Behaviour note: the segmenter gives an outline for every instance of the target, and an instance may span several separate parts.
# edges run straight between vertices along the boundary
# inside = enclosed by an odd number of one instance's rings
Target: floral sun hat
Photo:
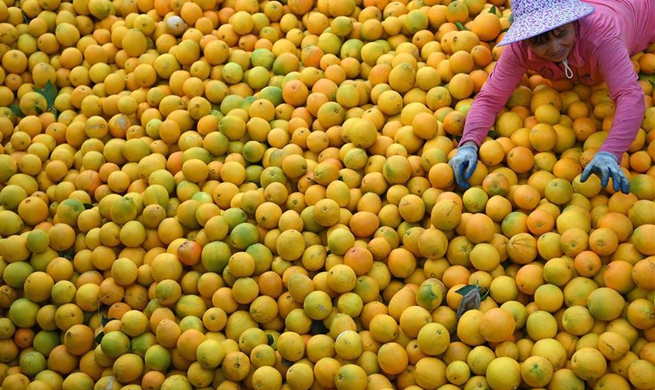
[[[527,39],[574,21],[579,19],[593,12],[594,8],[590,5],[577,0],[512,0],[511,5],[513,22],[501,41],[497,46],[502,46]]]

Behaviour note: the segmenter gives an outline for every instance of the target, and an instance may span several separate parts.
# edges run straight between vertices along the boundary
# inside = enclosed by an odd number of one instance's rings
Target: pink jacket
[[[643,91],[637,82],[637,77],[629,57],[643,50],[655,40],[655,0],[582,0],[596,8],[593,13],[577,21],[577,38],[567,62],[574,72],[574,80],[588,85],[605,81],[616,106],[616,110],[611,130],[600,150],[610,152],[620,161],[634,139],[643,119],[645,107]],[[477,95],[467,116],[461,144],[473,140],[479,147],[494,123],[496,115],[502,108],[526,71],[532,70],[551,80],[561,79],[565,77],[563,65],[544,60],[533,54],[525,41],[507,45],[486,83]]]

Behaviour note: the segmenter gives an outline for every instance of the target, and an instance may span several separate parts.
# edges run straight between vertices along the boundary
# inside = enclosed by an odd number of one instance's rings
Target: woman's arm
[[[521,48],[519,44],[512,44],[505,48],[486,82],[475,98],[470,110],[467,115],[463,135],[459,145],[471,141],[480,146],[495,121],[497,114],[503,107],[527,70],[519,52]]]
[[[617,38],[609,38],[603,45],[596,48],[596,52],[598,68],[606,83],[616,107],[614,118],[608,136],[599,150],[612,153],[620,164],[624,152],[626,152],[634,140],[643,120],[645,105],[643,91],[637,82],[638,78],[635,72],[626,46]]]

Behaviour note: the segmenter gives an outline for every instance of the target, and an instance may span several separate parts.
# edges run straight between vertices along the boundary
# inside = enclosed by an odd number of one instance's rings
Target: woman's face
[[[567,24],[552,30],[548,33],[548,40],[529,43],[530,49],[539,57],[555,62],[560,62],[567,58],[575,42],[575,28],[574,23],[569,23]]]

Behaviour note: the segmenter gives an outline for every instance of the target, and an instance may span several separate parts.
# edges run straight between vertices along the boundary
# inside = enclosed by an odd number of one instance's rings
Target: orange
[[[571,369],[567,368],[562,368],[554,372],[551,380],[550,385],[555,388],[568,388],[585,389],[585,381],[578,377]]]
[[[539,356],[531,356],[521,363],[521,376],[524,382],[532,387],[542,387],[547,385],[552,379],[554,369],[551,363],[546,358]]]
[[[317,201],[312,210],[314,221],[320,225],[324,227],[328,227],[334,225],[339,221],[340,213],[340,207],[338,203],[334,200],[329,198],[325,198]]]
[[[601,352],[594,348],[584,347],[575,352],[571,358],[571,368],[576,375],[577,376],[584,380],[594,380],[600,378],[606,370],[607,365],[605,357],[603,356]]]
[[[224,358],[221,366],[223,373],[227,379],[234,381],[238,381],[242,380],[246,378],[250,372],[251,368],[250,364],[244,364],[249,361],[248,356],[244,353],[240,351],[233,351],[227,353]]]
[[[478,270],[483,271],[490,272],[496,269],[500,263],[500,254],[496,248],[490,243],[479,243],[474,246],[469,255],[471,264]]]
[[[486,204],[489,198],[485,191],[481,188],[476,186],[466,190],[462,196],[463,205],[466,211],[470,213],[480,213],[485,210]]]
[[[321,386],[328,387],[335,387],[335,379],[336,371],[341,367],[341,363],[334,358],[330,357],[324,357],[318,360],[314,366],[314,374],[315,382]]]
[[[557,321],[553,315],[545,311],[538,310],[530,314],[529,313],[526,323],[527,332],[533,340],[537,341],[538,340],[552,338],[557,334]]]
[[[602,273],[604,285],[617,291],[623,294],[629,292],[636,286],[632,276],[633,266],[630,262],[623,260],[618,260],[618,259],[610,262],[604,269]]]
[[[92,349],[95,336],[92,329],[85,325],[81,324],[77,324],[70,327],[66,332],[64,340],[67,348],[70,353],[79,356],[84,354]]]
[[[448,243],[448,238],[441,230],[434,228],[429,228],[421,232],[418,238],[418,249],[422,255],[429,259],[438,259],[442,257],[446,254]]]
[[[610,255],[616,251],[619,242],[616,233],[612,229],[608,228],[601,227],[591,232],[589,236],[589,248],[593,251],[600,256],[606,256]]]
[[[590,292],[587,298],[587,307],[594,318],[605,321],[610,321],[619,317],[625,305],[625,299],[616,291],[607,287],[601,287]]]
[[[34,302],[42,302],[49,299],[51,290],[54,285],[54,280],[48,273],[36,271],[30,274],[24,279],[23,288],[26,297]]]
[[[652,326],[654,321],[650,317],[654,310],[653,305],[648,301],[642,298],[637,298],[628,305],[627,312],[627,317],[630,323],[635,327],[639,329],[647,329]]]
[[[512,199],[514,204],[519,208],[523,210],[530,211],[535,209],[538,205],[541,199],[541,195],[539,193],[537,189],[527,184],[519,184],[514,190]]]
[[[521,371],[521,365],[515,360],[508,357],[497,357],[487,364],[486,376],[490,386],[495,389],[511,389],[519,386],[522,380]]]
[[[314,381],[314,374],[312,369],[309,365],[301,363],[297,363],[290,366],[285,375],[285,378],[289,386],[297,388],[309,388]]]
[[[272,367],[268,366],[263,366],[257,368],[252,374],[252,378],[253,388],[262,390],[269,389],[276,389],[281,387],[283,379],[281,373],[276,369]]]
[[[630,348],[627,339],[617,332],[608,331],[599,335],[598,340],[598,350],[610,361],[617,361],[627,354]]]
[[[446,364],[439,359],[432,357],[426,357],[421,359],[416,363],[414,371],[414,379],[421,388],[427,388],[431,386],[442,386],[447,383],[446,372]]]
[[[534,295],[534,301],[540,310],[544,310],[548,312],[553,313],[560,309],[563,303],[564,299],[563,293],[556,285],[552,284],[543,284],[536,289]]]
[[[553,204],[562,205],[566,204],[570,202],[573,196],[573,188],[570,182],[562,178],[555,178],[549,182],[545,187],[544,192],[546,199]]]
[[[512,205],[510,201],[500,194],[490,196],[485,207],[485,214],[489,216],[494,222],[501,223],[501,229],[502,227],[502,223],[506,216],[508,216],[512,211]],[[506,180],[505,177],[499,174],[498,178],[501,178]],[[488,193],[492,193],[496,191],[486,191]],[[509,185],[507,182],[507,188],[509,191]],[[487,178],[488,178],[492,175],[488,175]],[[483,183],[483,189],[484,187],[484,181]]]
[[[466,222],[465,229],[465,235],[472,243],[476,244],[485,242],[488,243],[493,239],[494,231],[494,222],[487,214],[477,213],[469,217]]]
[[[594,320],[588,309],[582,306],[571,306],[564,310],[562,317],[562,327],[569,333],[576,336],[582,336],[587,333],[593,328]]]
[[[450,187],[454,184],[454,174],[451,168],[444,162],[440,162],[433,165],[430,169],[428,173],[428,177],[432,185],[437,188],[442,189],[446,189]]]
[[[514,332],[515,328],[515,321],[512,314],[500,308],[492,308],[482,315],[479,326],[481,335],[489,342],[502,342],[510,339]]]
[[[466,311],[461,317],[457,325],[457,337],[463,342],[470,346],[475,346],[484,344],[486,341],[480,332],[480,324],[484,313],[475,309]]]
[[[529,172],[532,168],[534,164],[534,156],[528,148],[524,146],[516,146],[508,152],[506,159],[508,167],[514,171],[518,173],[524,173]]]
[[[407,308],[400,314],[399,324],[400,328],[404,334],[410,337],[416,337],[421,329],[427,324],[431,322],[432,319],[429,311],[421,306],[413,306]]]
[[[397,375],[403,372],[407,368],[408,362],[408,356],[406,350],[399,344],[395,342],[390,342],[382,345],[377,352],[379,366],[382,371],[388,375]]]
[[[501,31],[501,24],[499,18],[495,14],[484,12],[480,12],[474,19],[471,27],[471,31],[477,35],[481,40],[486,41],[494,41]]]
[[[649,381],[655,372],[655,365],[648,361],[643,359],[639,359],[631,364],[628,371],[628,378],[631,384],[636,388],[645,389],[650,386]]]
[[[537,208],[531,212],[528,216],[527,221],[527,226],[531,233],[539,236],[545,233],[552,231],[555,225],[555,219],[552,214],[542,209]]]
[[[624,242],[631,236],[633,231],[633,227],[628,216],[617,212],[610,212],[605,214],[598,219],[597,224],[597,228],[608,228],[614,231],[617,236],[618,242]]]
[[[465,73],[458,73],[453,76],[450,80],[448,85],[448,89],[452,96],[457,99],[464,99],[469,97],[473,92],[474,86],[474,82],[472,78],[469,74]]]
[[[510,238],[507,244],[507,252],[510,259],[514,262],[520,264],[527,264],[536,258],[537,254],[537,239],[528,233],[518,233]]]
[[[374,340],[383,343],[394,341],[398,336],[398,332],[399,328],[397,323],[395,319],[389,315],[380,313],[381,314],[376,315],[371,319],[368,327]]]
[[[389,270],[393,276],[404,278],[409,277],[413,273],[416,268],[416,262],[415,255],[406,248],[393,248],[389,254],[388,260],[388,264]]]
[[[473,56],[469,53],[465,51],[459,51],[452,54],[449,59],[449,63],[451,71],[456,74],[461,73],[470,73],[474,68],[474,60]]]
[[[541,152],[550,151],[554,149],[556,145],[557,139],[556,131],[550,123],[539,123],[531,128],[528,137],[530,144],[534,150]],[[553,107],[549,105],[543,105],[538,109],[538,113],[542,107]]]
[[[496,165],[500,163],[504,160],[505,156],[504,150],[502,147],[501,143],[495,140],[487,140],[480,146],[479,151],[480,160],[487,166],[492,166]]]
[[[351,247],[344,255],[344,264],[351,268],[355,271],[356,275],[360,276],[365,274],[372,269],[374,259],[372,253],[367,248],[359,247]]]
[[[456,22],[465,23],[469,16],[469,11],[467,6],[465,2],[457,0],[450,3],[445,10],[445,14],[447,21],[452,23]]]
[[[476,375],[483,375],[486,371],[489,363],[496,357],[492,349],[485,345],[481,345],[475,347],[471,349],[467,356],[465,361],[467,362],[470,368],[472,373]]]
[[[588,251],[583,251],[577,254],[574,259],[574,267],[577,273],[582,276],[591,277],[595,276],[600,270],[602,265],[601,260],[599,256],[596,252],[587,250]]]
[[[651,236],[655,233],[655,224],[645,224],[640,226],[639,226],[633,231],[632,236],[632,241],[638,251],[646,255],[650,256],[655,254],[655,247],[652,241],[645,238]]]
[[[565,231],[561,235],[561,248],[565,255],[569,256],[574,257],[578,254],[588,249],[588,234],[582,229],[577,227],[573,227]]]
[[[632,277],[637,286],[646,289],[652,289],[655,284],[653,281],[655,260],[651,257],[649,257],[638,261],[634,266],[632,272]],[[647,225],[641,225],[644,226],[649,226]]]

